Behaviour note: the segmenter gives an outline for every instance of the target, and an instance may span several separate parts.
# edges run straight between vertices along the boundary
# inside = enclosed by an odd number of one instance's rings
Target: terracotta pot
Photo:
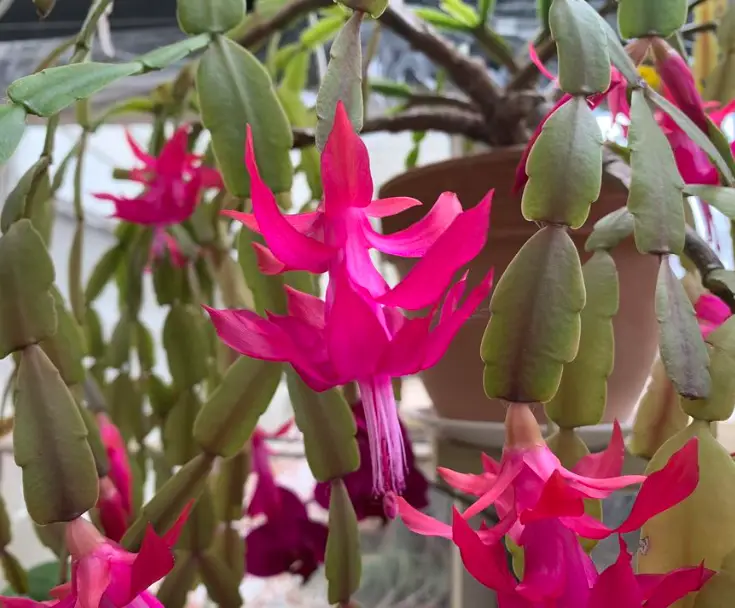
[[[383,229],[387,234],[402,229],[420,219],[443,191],[455,191],[466,209],[475,206],[491,187],[495,189],[488,244],[470,268],[470,285],[475,285],[490,267],[494,267],[496,282],[524,243],[536,232],[537,226],[521,217],[520,196],[512,193],[515,171],[521,152],[517,147],[452,160],[412,170],[386,183],[380,190],[380,197],[409,196],[422,200],[424,205],[383,220]],[[658,263],[654,256],[644,256],[638,253],[631,237],[613,251],[620,279],[620,309],[614,320],[615,344],[615,366],[608,385],[608,402],[604,421],[627,420],[635,407],[646,381],[657,347],[657,326],[653,303]],[[483,391],[483,366],[479,354],[481,339],[490,314],[487,300],[460,331],[445,355],[435,367],[422,373],[422,379],[439,415],[454,419],[500,421],[504,418],[505,408],[500,401],[488,400]],[[590,256],[584,249],[584,243],[595,221],[626,203],[627,189],[614,178],[605,174],[601,196],[592,206],[589,218],[582,229],[570,232],[584,263]],[[390,257],[402,277],[410,268],[413,261]]]

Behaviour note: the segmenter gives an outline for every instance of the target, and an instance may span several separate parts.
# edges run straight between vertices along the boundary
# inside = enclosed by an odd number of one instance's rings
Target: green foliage
[[[735,408],[735,375],[733,371],[735,367],[735,317],[731,317],[722,325],[710,333],[706,340],[709,353],[709,371],[712,381],[710,393],[705,399],[690,400],[682,399],[682,407],[685,412],[697,420],[718,421],[725,421],[732,415]]]
[[[548,402],[558,390],[564,364],[573,361],[577,354],[581,329],[581,312],[585,304],[585,290],[580,259],[574,244],[564,228],[548,226],[542,229],[526,242],[508,267],[495,288],[490,305],[491,317],[482,340],[481,355],[485,364],[484,381],[487,397],[522,403]]]
[[[627,208],[634,217],[634,235],[637,248],[643,253],[681,253],[684,244],[685,224],[682,190],[684,183],[678,171],[672,150],[665,136],[659,128],[642,92],[636,89],[633,93],[631,108],[631,122],[629,133],[632,175],[627,204]]]
[[[607,45],[607,35],[601,24],[601,20],[595,9],[584,0],[553,0],[549,15],[551,34],[556,42],[559,60],[559,85],[565,92],[575,95],[588,95],[606,91],[610,83],[610,58]]]
[[[222,561],[220,557],[211,551],[202,555],[199,560],[199,572],[209,595],[215,603],[223,608],[238,608],[243,605],[239,590],[240,578]]]
[[[531,151],[526,164],[526,172],[529,178],[523,193],[522,210],[524,217],[530,221],[567,225],[578,229],[586,221],[591,203],[599,198],[602,176],[602,150],[603,138],[598,124],[584,97],[577,96],[557,109],[544,124],[543,128]],[[559,171],[560,166],[566,167],[566,171]]]
[[[359,533],[357,518],[346,487],[341,479],[334,479],[331,484],[331,488],[329,508],[329,533],[327,543],[325,562],[325,574],[328,581],[328,599],[330,604],[347,603],[359,587],[362,568]]]
[[[25,595],[34,600],[39,601],[46,601],[50,596],[50,590],[57,586],[60,566],[58,561],[46,562],[30,569],[27,573],[27,591],[21,592],[11,586],[2,590],[2,595],[12,597],[20,595]],[[6,579],[10,582],[11,578],[6,574]]]
[[[57,329],[54,335],[40,342],[41,346],[51,360],[53,364],[59,371],[64,382],[69,386],[83,383],[85,376],[85,372],[82,362],[84,354],[84,337],[81,329],[66,307],[61,295],[56,288],[52,286],[52,291],[57,321]]]
[[[610,254],[604,251],[597,251],[582,269],[586,294],[586,302],[581,314],[581,336],[577,356],[573,361],[564,365],[561,383],[555,396],[546,406],[547,415],[554,423],[563,428],[578,427],[599,424],[605,411],[607,395],[607,380],[613,369],[614,359],[614,334],[612,321],[618,310],[619,296],[619,286],[616,266]]]
[[[201,34],[195,37],[182,40],[175,43],[158,48],[137,58],[137,61],[144,65],[147,70],[160,70],[182,59],[191,53],[202,49],[207,46],[210,40],[209,36],[205,34]],[[195,2],[195,4],[202,7],[207,7],[208,3]],[[183,3],[179,1],[179,14]],[[240,0],[234,2],[242,4]]]
[[[318,121],[316,131],[316,145],[319,150],[323,150],[328,136],[332,129],[336,108],[339,101],[343,103],[354,129],[358,132],[362,129],[363,119],[362,76],[362,55],[360,30],[363,14],[355,11],[345,24],[330,49],[330,58],[327,70],[318,92],[316,106],[316,110]]]
[[[195,421],[201,409],[201,405],[198,396],[191,390],[183,390],[172,409],[167,414],[163,428],[163,440],[166,457],[171,465],[184,465],[196,455],[199,450],[192,435]]]
[[[42,156],[39,160],[34,163],[23,175],[9,194],[2,208],[0,219],[0,227],[3,232],[7,232],[13,223],[24,217],[28,198],[35,189],[42,178],[47,173],[51,160],[48,156]]]
[[[37,346],[29,346],[22,351],[18,375],[16,410],[13,435],[15,462],[23,471],[23,491],[28,512],[35,522],[42,525],[75,519],[93,507],[97,500],[97,476],[94,460],[87,439],[87,431],[73,397],[58,372],[44,352]]]
[[[682,27],[686,23],[688,10],[687,0],[660,0],[656,2],[651,2],[647,0],[620,0],[618,4],[618,25],[621,35],[625,38],[639,38],[653,35],[667,38]]]
[[[50,290],[54,279],[54,267],[42,239],[29,220],[24,219],[16,222],[10,228],[0,239],[0,293],[4,294],[0,301],[0,358],[6,357],[9,353],[52,336],[56,331],[57,322],[53,297]]]
[[[259,166],[262,178],[276,192],[290,191],[292,180],[292,170],[289,152],[293,143],[291,129],[285,113],[278,100],[266,70],[252,54],[232,41],[218,37],[200,61],[196,77],[197,89],[203,124],[211,133],[213,150],[228,190],[233,196],[248,197],[250,188],[248,175],[243,165],[243,152],[245,146],[246,124],[251,126],[256,156],[260,161]]]
[[[171,309],[166,319],[163,330],[163,346],[166,351],[171,375],[176,386],[183,389],[193,386],[206,378],[208,369],[207,360],[207,337],[204,324],[205,320],[199,310],[190,305],[180,304],[175,304]]]
[[[626,206],[610,213],[599,220],[594,224],[593,229],[585,244],[585,251],[609,250],[615,247],[628,237],[633,234],[634,228],[634,218]]]
[[[12,155],[19,144],[25,131],[26,121],[26,112],[25,108],[19,105],[11,104],[0,104],[0,164],[6,162]]]
[[[243,20],[245,16],[245,0],[209,0],[205,2],[198,0],[177,0],[177,16],[181,30],[188,34],[219,33],[225,33],[237,27]]]
[[[709,357],[698,324],[693,307],[680,281],[674,276],[665,257],[661,263],[656,288],[656,313],[659,324],[661,358],[668,374],[679,394],[685,397],[696,399],[708,397],[711,389],[711,381],[708,369]]]
[[[193,429],[194,437],[201,448],[207,452],[226,458],[232,457],[243,448],[253,431],[260,417],[269,405],[282,377],[283,370],[281,364],[253,359],[241,356],[229,369],[218,386],[200,411]]]
[[[214,538],[217,523],[215,517],[214,504],[211,491],[206,486],[194,504],[181,534],[180,540],[177,544],[177,549],[185,549],[197,553],[203,553],[212,545]]]
[[[342,395],[335,389],[320,393],[316,393],[309,388],[293,370],[288,369],[286,373],[289,393],[294,411],[295,422],[304,435],[306,457],[311,471],[318,481],[327,481],[341,477],[356,470],[359,465],[359,453],[355,435],[357,429],[352,411]]]

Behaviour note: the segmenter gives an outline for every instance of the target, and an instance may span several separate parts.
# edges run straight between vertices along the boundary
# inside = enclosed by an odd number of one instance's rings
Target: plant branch
[[[473,29],[472,34],[480,45],[485,48],[489,55],[494,58],[505,67],[508,69],[511,74],[515,74],[519,71],[519,67],[516,61],[512,51],[502,39],[496,34],[490,31],[485,24],[481,24],[478,28]]]
[[[263,42],[274,33],[284,29],[294,21],[304,16],[309,13],[320,9],[329,7],[333,4],[332,0],[294,0],[286,4],[270,18],[257,23],[245,32],[238,42],[243,46],[250,48],[257,46]]]
[[[467,112],[477,113],[478,109],[475,104],[460,97],[447,94],[441,95],[429,92],[427,93],[412,93],[406,100],[405,108],[412,108],[424,106],[451,108]]]
[[[701,23],[694,23],[683,26],[680,31],[681,35],[686,37],[693,36],[700,33],[711,32],[717,31],[718,25],[716,22],[712,21]]]
[[[461,135],[477,141],[491,143],[492,137],[489,129],[483,117],[477,113],[445,108],[419,108],[407,110],[394,115],[386,115],[368,119],[363,126],[362,134],[381,131],[395,133],[405,131],[440,131],[448,134]],[[314,144],[314,132],[310,129],[294,129],[294,148],[306,147]]]

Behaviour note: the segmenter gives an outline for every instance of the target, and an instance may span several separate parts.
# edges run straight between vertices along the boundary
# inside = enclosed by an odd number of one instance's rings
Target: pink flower
[[[222,182],[218,171],[201,165],[201,157],[188,152],[189,127],[185,125],[179,128],[165,144],[157,157],[152,156],[143,151],[126,131],[126,137],[135,157],[142,163],[142,167],[131,169],[129,179],[145,185],[144,191],[134,199],[107,193],[94,194],[95,198],[112,202],[115,207],[114,217],[128,222],[154,227],[159,247],[171,245],[165,232],[165,227],[185,221],[192,215],[198,203],[201,190],[208,188],[222,188]],[[173,257],[177,253],[172,251]]]
[[[103,412],[96,416],[102,442],[105,447],[110,467],[108,476],[100,480],[100,493],[97,505],[105,534],[114,541],[119,541],[125,533],[132,514],[132,473],[124,440],[118,429]]]
[[[67,547],[72,559],[72,581],[51,591],[56,600],[41,602],[19,598],[0,598],[0,605],[9,608],[31,608],[45,606],[60,608],[163,608],[162,604],[146,590],[153,584],[165,576],[174,567],[174,556],[171,549],[175,543],[188,515],[188,507],[169,532],[160,538],[149,526],[138,554],[130,553],[102,536],[90,522],[80,518],[68,523],[66,535]]]
[[[545,601],[556,600],[559,606],[587,606],[591,589],[597,577],[593,564],[576,537],[599,539],[636,530],[648,519],[678,503],[693,492],[698,482],[697,446],[695,439],[672,457],[664,469],[649,476],[619,476],[625,455],[622,434],[616,424],[609,447],[604,452],[583,457],[573,471],[566,470],[544,443],[535,419],[527,405],[510,404],[506,421],[506,445],[501,463],[485,458],[485,474],[469,475],[443,469],[438,470],[449,484],[466,493],[478,496],[478,500],[461,515],[456,512],[452,526],[435,520],[416,510],[399,497],[398,508],[404,523],[412,530],[421,534],[451,538],[460,549],[465,567],[482,583],[511,598],[518,596],[530,604],[514,604],[506,599],[505,606],[546,606]],[[584,499],[604,499],[616,490],[643,481],[630,516],[613,530],[584,512]],[[505,566],[505,551],[500,541],[505,534],[524,549],[525,565],[523,579],[517,583]],[[500,520],[495,527],[474,532],[465,521],[480,513],[493,504]]]
[[[408,229],[389,235],[381,235],[371,227],[370,219],[390,216],[422,203],[412,198],[399,197],[372,201],[373,187],[368,154],[365,145],[353,130],[343,104],[339,103],[336,110],[334,126],[321,157],[324,198],[317,211],[283,216],[273,194],[261,179],[257,167],[249,127],[245,159],[251,182],[253,213],[223,212],[263,235],[268,248],[253,244],[264,274],[276,274],[294,269],[322,273],[337,265],[345,265],[350,279],[383,304],[417,310],[433,304],[439,299],[457,270],[473,259],[486,244],[492,192],[477,206],[465,213],[453,192],[441,195],[427,215]],[[368,255],[371,248],[396,256],[420,258],[402,285],[391,291]]]
[[[354,285],[345,268],[333,268],[325,302],[318,298],[286,287],[288,315],[269,314],[264,319],[250,310],[218,310],[206,308],[221,340],[238,352],[259,359],[289,362],[313,391],[322,391],[356,381],[363,401],[370,445],[375,492],[401,492],[405,485],[405,452],[390,378],[412,374],[432,366],[440,359],[456,332],[490,291],[492,272],[460,304],[466,281],[466,276],[449,289],[440,315],[435,310],[423,317],[407,318],[396,308],[377,304],[366,291]]]
[[[716,329],[726,321],[732,314],[729,307],[719,298],[709,293],[703,293],[698,299],[695,305],[695,312],[703,337],[706,339],[712,331]]]
[[[265,515],[265,522],[251,531],[246,538],[247,554],[246,565],[248,573],[260,577],[269,577],[288,572],[299,575],[306,581],[324,560],[328,530],[326,526],[309,518],[306,507],[296,494],[276,484],[269,462],[269,453],[266,440],[284,434],[290,426],[290,421],[275,433],[268,434],[256,428],[251,440],[252,471],[257,475],[256,489],[247,510],[249,516]]]
[[[357,425],[357,439],[360,455],[360,465],[358,470],[347,475],[343,479],[359,521],[372,517],[381,518],[384,523],[396,515],[386,511],[386,505],[375,493],[366,418],[362,401],[352,407]],[[405,450],[407,471],[403,497],[407,503],[417,509],[422,509],[428,506],[428,482],[415,463],[415,458],[409,438],[403,425],[399,422]],[[315,501],[324,508],[328,509],[331,490],[331,484],[327,482],[319,482],[315,489]]]

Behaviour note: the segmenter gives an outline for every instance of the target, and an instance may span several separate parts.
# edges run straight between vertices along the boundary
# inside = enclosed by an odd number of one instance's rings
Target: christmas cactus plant
[[[508,608],[721,607],[735,591],[735,464],[712,434],[712,423],[729,419],[735,406],[734,280],[710,246],[688,223],[689,196],[735,218],[735,160],[720,124],[732,106],[703,102],[678,42],[688,14],[687,0],[619,0],[619,34],[584,0],[541,2],[543,30],[523,69],[487,25],[492,3],[446,3],[444,24],[461,23],[514,75],[502,95],[486,70],[424,25],[383,2],[346,1],[299,46],[277,49],[268,71],[248,49],[297,15],[328,3],[296,0],[267,19],[246,17],[244,0],[178,0],[178,20],[187,38],[129,61],[107,64],[89,60],[94,33],[112,0],[94,1],[65,65],[58,65],[63,49],[32,74],[12,83],[0,111],[0,161],[11,158],[31,115],[47,120],[42,153],[6,198],[0,220],[0,353],[15,365],[7,394],[13,401],[14,457],[22,470],[25,505],[42,541],[59,555],[58,585],[40,594],[10,550],[10,517],[0,509],[0,562],[16,596],[0,598],[8,608],[38,606],[185,606],[188,591],[200,581],[216,605],[240,607],[242,579],[288,573],[308,579],[324,564],[329,603],[351,607],[362,577],[358,521],[399,517],[416,533],[451,538],[468,570]],[[493,268],[471,289],[464,271],[488,242],[493,191],[464,207],[452,192],[428,202],[405,197],[376,198],[366,144],[361,25],[371,17],[400,33],[442,67],[469,99],[453,103],[434,95],[432,113],[407,110],[384,128],[443,129],[497,145],[530,139],[518,171],[519,206],[538,228],[495,284],[481,350],[486,394],[507,402],[505,449],[500,463],[486,457],[481,475],[440,469],[446,482],[477,500],[447,523],[425,515],[428,488],[398,415],[393,380],[433,367],[493,287]],[[630,441],[634,452],[650,460],[645,475],[622,475],[625,441],[616,423],[607,450],[591,455],[576,429],[601,421],[614,354],[612,323],[618,308],[618,274],[610,251],[627,238],[659,264],[655,306],[660,328],[660,353]],[[134,199],[115,192],[82,192],[88,138],[107,120],[142,107],[150,111],[153,128],[147,147],[128,137],[136,165],[115,173],[141,186]],[[275,478],[268,442],[290,431],[290,422],[272,434],[257,425],[282,383],[286,385],[315,485],[315,509]],[[68,262],[69,285],[57,286],[49,246],[55,197],[73,160],[76,228]],[[116,81],[166,67],[191,56],[176,78],[142,103],[123,102],[95,116],[89,98]],[[117,241],[83,278],[85,193],[114,205]],[[570,234],[584,225],[601,189],[603,170],[613,171],[629,188],[628,204],[596,223],[586,245],[592,257],[583,265]],[[530,114],[520,94],[554,51],[558,56],[558,100],[529,139]],[[312,46],[338,30],[316,100],[316,122],[301,100]],[[621,539],[618,561],[599,574],[588,553],[598,540],[642,529],[637,564]],[[641,489],[625,521],[602,522],[600,500],[637,483]],[[62,113],[73,106],[82,132],[67,157],[56,159],[55,136]],[[397,233],[381,234],[371,222],[423,204],[434,204],[423,219]],[[417,260],[402,282],[389,286],[375,260],[374,251]],[[119,321],[107,337],[94,307],[108,283],[118,290]],[[593,112],[603,102],[623,124],[627,143],[607,146]],[[293,147],[301,147],[299,170],[306,172],[313,200],[296,210],[291,203]],[[141,313],[145,298],[153,298],[166,314],[161,336],[153,335]],[[730,61],[732,13],[722,21],[723,65]],[[532,410],[542,408],[558,430],[544,439]],[[683,282],[676,277],[669,262],[678,255],[688,271]],[[157,373],[156,344],[165,350],[168,375]],[[245,536],[236,523],[246,515],[260,520]],[[649,84],[640,69],[652,63],[661,82]],[[492,507],[499,523],[473,525]]]

